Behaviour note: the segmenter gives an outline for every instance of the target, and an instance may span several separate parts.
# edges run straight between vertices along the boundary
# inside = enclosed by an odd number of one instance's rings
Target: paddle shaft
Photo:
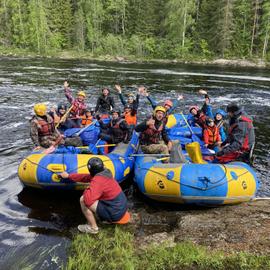
[[[59,128],[58,127],[61,123],[65,121],[68,115],[72,109],[73,107],[73,105],[72,105],[63,116],[55,126],[55,128]]]

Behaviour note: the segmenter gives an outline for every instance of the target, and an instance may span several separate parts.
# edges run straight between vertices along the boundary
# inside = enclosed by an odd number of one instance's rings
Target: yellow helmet
[[[86,95],[84,91],[80,91],[76,94],[79,96],[83,96],[85,99]]]
[[[162,106],[156,106],[156,108],[154,110],[154,115],[156,115],[157,111],[160,111],[164,113],[165,115],[166,113],[166,109]]]
[[[42,116],[46,115],[47,110],[47,106],[43,103],[37,103],[39,104],[35,104],[34,107],[34,111],[37,116]]]

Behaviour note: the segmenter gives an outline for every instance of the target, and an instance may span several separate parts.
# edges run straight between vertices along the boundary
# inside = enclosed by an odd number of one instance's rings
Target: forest
[[[195,58],[208,59],[220,57],[225,58],[252,59],[256,58],[266,60],[270,59],[269,39],[270,35],[270,0],[264,0],[0,0],[0,50],[11,49],[17,49],[43,55],[48,55],[53,52],[72,51],[80,53],[88,53],[94,57],[103,55],[118,56],[130,56],[148,59],[190,59]]]

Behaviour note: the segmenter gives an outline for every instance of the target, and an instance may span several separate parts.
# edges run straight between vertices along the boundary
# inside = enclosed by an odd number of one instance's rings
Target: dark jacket
[[[137,93],[136,98],[131,105],[132,109],[131,115],[135,115],[137,112],[139,104],[139,96]],[[128,104],[126,100],[124,98],[121,92],[119,95],[119,97],[121,102],[125,107]]]
[[[99,121],[101,129],[105,130],[107,134],[109,134],[111,135],[113,139],[113,143],[128,142],[130,139],[131,135],[131,131],[129,126],[124,119],[120,118],[119,118],[115,120],[111,120],[108,124],[104,124],[101,119],[100,121]]]
[[[240,110],[233,115],[235,116],[231,118],[230,123],[229,133],[227,139],[221,144],[223,145],[230,144],[224,148],[223,148],[222,152],[225,154],[238,151],[243,152],[248,152],[255,143],[255,134],[253,125],[252,120],[249,116],[246,115],[244,111]]]
[[[107,113],[111,111],[112,107],[113,109],[115,105],[113,97],[112,97],[109,95],[105,97],[106,96],[102,95],[98,98],[97,103],[95,108],[95,112]]]

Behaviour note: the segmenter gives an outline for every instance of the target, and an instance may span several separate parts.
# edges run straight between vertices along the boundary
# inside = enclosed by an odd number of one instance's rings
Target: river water
[[[178,94],[184,94],[184,99],[178,111],[187,112],[189,104],[202,104],[204,98],[196,93],[201,88],[208,90],[214,108],[225,108],[228,103],[234,101],[244,106],[246,111],[254,118],[257,140],[255,153],[256,157],[255,168],[261,181],[261,187],[257,196],[270,196],[269,178],[270,164],[270,74],[268,69],[236,68],[209,66],[170,64],[153,64],[113,63],[71,60],[39,59],[0,58],[0,118],[1,123],[0,152],[0,269],[20,269],[27,266],[34,269],[59,269],[66,260],[66,253],[73,235],[76,231],[76,226],[84,220],[79,207],[79,193],[46,192],[24,189],[20,183],[17,174],[17,169],[21,159],[31,151],[32,145],[29,136],[29,121],[31,117],[33,105],[39,102],[46,102],[48,106],[56,106],[58,102],[65,101],[62,87],[64,80],[70,80],[72,90],[77,90],[81,88],[86,90],[88,104],[93,107],[102,86],[112,87],[116,82],[124,86],[124,93],[135,92],[135,86],[145,85],[153,96],[158,100],[177,97]],[[132,190],[126,183],[125,190],[128,195],[130,208],[143,207],[143,198],[132,195]],[[139,114],[141,118],[152,110],[146,99],[141,97]],[[120,107],[118,96],[114,97]]]

